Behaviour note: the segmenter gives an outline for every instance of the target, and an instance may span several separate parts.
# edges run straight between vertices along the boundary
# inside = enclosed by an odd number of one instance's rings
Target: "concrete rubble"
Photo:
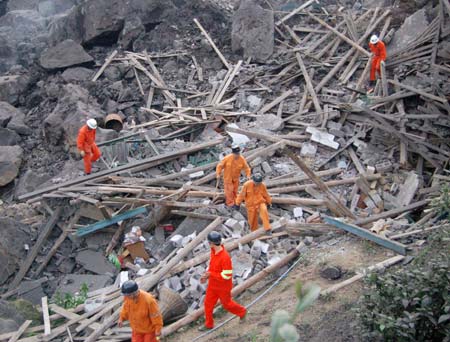
[[[272,273],[260,273],[268,266],[277,265],[291,255],[306,254],[322,245],[333,246],[349,236],[335,233],[342,230],[326,220],[344,217],[358,229],[406,243],[418,238],[409,234],[419,223],[430,227],[441,219],[430,204],[448,181],[449,136],[449,50],[444,33],[448,31],[448,20],[441,22],[432,3],[403,8],[401,15],[392,14],[388,0],[376,11],[369,0],[346,6],[327,1],[301,8],[303,1],[291,1],[288,7],[275,1],[247,0],[232,4],[227,1],[190,1],[116,0],[58,1],[10,0],[0,10],[0,110],[0,258],[0,292],[7,298],[23,298],[39,305],[42,297],[54,298],[57,293],[78,296],[84,283],[88,289],[87,298],[78,310],[91,313],[118,297],[118,287],[126,278],[142,280],[147,291],[169,289],[181,297],[190,315],[203,306],[206,287],[199,279],[208,268],[209,246],[201,234],[217,219],[221,220],[214,229],[220,232],[233,260],[233,284],[244,284],[250,278],[263,274],[264,278],[250,289],[255,294],[288,268],[288,261]],[[250,231],[244,204],[238,209],[225,206],[222,180],[216,181],[215,166],[238,143],[254,172],[261,172],[274,203],[269,209],[273,235]],[[373,32],[391,38],[384,76],[370,93],[367,89],[367,40]],[[88,117],[98,119],[97,143],[103,154],[90,175],[83,175],[83,164],[76,147],[77,133]],[[127,340],[115,326],[102,330],[111,310],[104,310],[84,329],[74,332],[76,340],[95,339]],[[24,323],[19,318],[9,321],[0,316],[0,333],[10,333]],[[337,280],[346,272],[329,265],[321,271],[322,278]],[[126,240],[134,227],[140,227],[139,241]],[[354,25],[344,26],[349,15]],[[64,330],[56,338],[69,338]],[[162,276],[157,271],[171,265]],[[240,185],[247,180],[242,173]],[[36,337],[44,333],[36,329]]]

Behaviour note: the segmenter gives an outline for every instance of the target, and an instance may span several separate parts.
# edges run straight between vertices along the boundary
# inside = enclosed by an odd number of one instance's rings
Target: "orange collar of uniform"
[[[224,251],[224,247],[225,246],[221,245],[221,249],[216,253],[214,249],[215,248],[211,248],[211,251],[215,254],[213,255],[217,255]]]

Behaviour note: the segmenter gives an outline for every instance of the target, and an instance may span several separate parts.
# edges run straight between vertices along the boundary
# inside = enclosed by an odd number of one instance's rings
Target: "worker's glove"
[[[238,210],[237,211],[240,209],[240,205],[235,204],[235,205],[232,206],[233,211],[234,210]]]
[[[85,156],[85,152],[86,151],[82,150],[80,152],[81,157],[84,157]]]

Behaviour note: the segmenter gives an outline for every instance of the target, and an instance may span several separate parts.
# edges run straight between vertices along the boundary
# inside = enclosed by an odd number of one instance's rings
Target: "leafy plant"
[[[86,300],[89,289],[87,284],[83,283],[80,288],[79,292],[77,292],[74,296],[70,293],[66,293],[62,294],[60,292],[56,292],[53,298],[53,302],[57,305],[66,309],[74,308],[81,304],[83,304]]]
[[[299,340],[299,336],[295,327],[293,324],[298,315],[312,305],[314,301],[318,298],[321,290],[319,286],[312,284],[304,286],[300,282],[296,282],[296,294],[298,301],[293,313],[289,314],[286,310],[277,310],[272,317],[270,342],[295,342]]]
[[[411,264],[401,269],[383,275],[371,274],[366,281],[366,289],[361,301],[361,305],[357,310],[363,326],[366,330],[365,336],[369,339],[403,342],[410,341],[443,341],[445,337],[450,338],[450,257],[448,252],[450,248],[449,231],[438,232],[432,239],[430,246]]]
[[[440,190],[440,195],[432,200],[430,204],[431,209],[437,211],[437,212],[441,218],[449,218],[450,216],[450,188],[448,183],[445,183],[441,189]]]

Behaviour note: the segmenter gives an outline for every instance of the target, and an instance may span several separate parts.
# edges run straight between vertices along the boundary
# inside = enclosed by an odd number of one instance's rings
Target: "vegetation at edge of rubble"
[[[440,195],[436,198],[435,198],[431,201],[430,206],[432,209],[436,210],[440,217],[443,218],[449,218],[450,216],[450,188],[449,183],[447,183],[443,185],[443,186],[440,190]]]
[[[69,309],[74,308],[81,304],[83,304],[86,300],[89,289],[87,284],[83,283],[80,288],[79,292],[74,295],[70,293],[66,293],[62,294],[60,292],[56,292],[53,301],[55,304],[66,309]]]
[[[277,310],[272,316],[270,342],[295,342],[299,341],[299,335],[296,328],[293,324],[300,313],[304,311],[316,301],[320,294],[321,289],[318,285],[310,284],[303,286],[300,282],[296,282],[296,295],[298,301],[293,313],[289,314],[286,310]]]
[[[379,340],[403,342],[410,341],[450,341],[450,293],[449,289],[450,277],[450,231],[442,229],[429,237],[430,244],[411,264],[382,275],[372,274],[366,279],[366,288],[360,300],[360,305],[356,310],[365,331],[364,335],[370,340]]]

